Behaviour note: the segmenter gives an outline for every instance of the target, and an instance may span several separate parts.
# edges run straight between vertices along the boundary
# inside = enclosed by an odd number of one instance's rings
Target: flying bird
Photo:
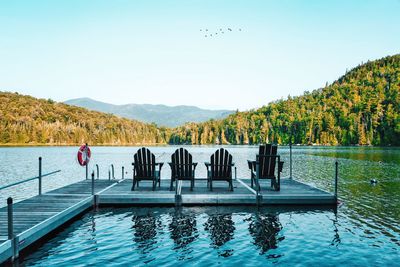
[[[230,28],[227,29],[230,31],[232,31],[232,29]]]

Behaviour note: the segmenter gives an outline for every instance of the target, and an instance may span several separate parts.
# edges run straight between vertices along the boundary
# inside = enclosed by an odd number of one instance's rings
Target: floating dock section
[[[14,257],[18,257],[19,252],[87,210],[95,206],[111,206],[126,205],[130,206],[147,205],[155,206],[168,205],[182,206],[187,205],[313,205],[336,205],[337,201],[335,195],[291,179],[281,179],[281,191],[274,191],[270,189],[268,181],[261,184],[262,191],[257,192],[251,187],[249,179],[234,179],[234,191],[229,191],[227,182],[214,182],[213,191],[209,191],[206,179],[196,179],[194,190],[190,192],[190,186],[185,182],[179,181],[173,191],[169,190],[171,180],[161,180],[161,186],[152,192],[151,182],[141,182],[140,186],[131,191],[132,179],[116,180],[93,180],[85,180],[12,204],[0,209],[0,264]]]

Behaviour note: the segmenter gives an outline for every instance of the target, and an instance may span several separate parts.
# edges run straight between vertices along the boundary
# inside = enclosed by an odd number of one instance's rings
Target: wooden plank
[[[22,249],[26,247],[63,224],[92,206],[93,197],[87,197],[74,205],[64,210],[34,226],[26,230],[18,235],[19,239],[20,249]]]
[[[256,194],[255,190],[251,188],[249,179],[240,179],[234,180],[234,190],[232,193],[226,185],[226,182],[215,182],[212,193],[207,189],[206,179],[196,179],[196,185],[192,192],[186,187],[182,187],[182,204],[198,205],[211,204],[209,205],[228,204],[236,205],[247,204],[256,204]],[[270,189],[268,184],[263,184],[261,193],[263,201],[260,203],[269,205],[274,204],[334,204],[335,200],[333,195],[300,182],[288,179],[283,179],[281,192]],[[134,191],[130,191],[127,180],[108,190],[104,190],[99,197],[99,203],[108,205],[117,204],[127,204],[131,205],[140,204],[173,204],[173,198],[174,192],[169,190],[169,180],[162,179],[161,190],[152,191],[150,185],[141,187]]]
[[[0,241],[0,264],[7,260],[8,259],[12,256],[11,243],[10,239],[5,241]]]
[[[93,195],[83,193],[91,191],[91,180],[86,180],[54,190],[47,194],[30,198],[14,204],[13,209],[14,233],[18,239],[19,250],[25,248],[81,213],[93,205]],[[10,247],[13,242],[7,241],[0,241],[0,264],[9,258],[12,251]],[[0,236],[7,236],[8,231],[7,226],[7,207],[0,208]],[[115,183],[115,181],[101,180],[96,180],[95,185],[96,192],[100,192],[104,189]]]

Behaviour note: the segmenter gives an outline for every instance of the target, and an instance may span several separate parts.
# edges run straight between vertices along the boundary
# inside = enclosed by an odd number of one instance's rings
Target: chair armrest
[[[254,160],[247,160],[249,169],[252,171],[255,170],[256,161]]]
[[[211,163],[209,162],[204,162],[205,165],[207,169],[207,177],[208,175],[208,174],[210,170],[209,169],[211,165]]]
[[[155,163],[156,167],[158,164],[159,168],[159,171],[161,171],[161,169],[164,164],[163,162],[158,162],[160,163]]]
[[[213,164],[212,166],[227,166],[233,167],[236,165],[233,163],[231,164]],[[211,165],[212,164],[208,164],[208,166],[211,166]]]
[[[168,162],[168,163],[171,167],[171,168],[175,165],[179,165],[177,166],[184,165],[189,165],[187,164],[175,164],[171,162]],[[193,163],[191,164],[194,168],[195,169],[198,163]]]

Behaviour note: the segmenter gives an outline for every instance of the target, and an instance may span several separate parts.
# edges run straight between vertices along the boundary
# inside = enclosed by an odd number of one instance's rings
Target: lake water
[[[293,172],[295,179],[328,191],[333,191],[334,162],[339,161],[339,197],[342,203],[337,209],[265,207],[260,210],[247,207],[183,207],[180,211],[173,208],[105,208],[87,213],[38,248],[23,256],[20,263],[27,266],[70,265],[102,265],[107,264],[122,265],[164,265],[197,264],[201,266],[210,265],[260,265],[291,264],[312,265],[321,264],[331,266],[342,264],[392,266],[398,264],[400,247],[400,150],[395,148],[345,147],[293,147]],[[61,168],[61,173],[43,178],[44,192],[49,190],[84,179],[86,170],[76,164],[76,147],[27,147],[23,148],[0,148],[0,184],[3,185],[37,175],[37,157],[43,156],[43,173]],[[92,147],[91,169],[97,163],[100,168],[100,176],[107,179],[110,164],[115,164],[115,178],[121,178],[121,167],[125,165],[126,177],[132,177],[131,163],[137,147]],[[233,156],[237,169],[238,177],[249,177],[246,160],[254,158],[258,148],[251,146],[226,146]],[[37,194],[37,181],[1,191],[0,206],[4,206],[6,197],[11,196],[18,200]],[[211,146],[187,146],[188,150],[193,154],[194,160],[200,163],[196,172],[196,177],[205,177],[206,169],[202,162],[209,161],[209,156],[218,148]],[[176,146],[150,147],[160,162],[168,162]],[[280,146],[278,151],[285,162],[283,177],[289,176],[289,148]],[[169,166],[163,166],[162,177],[168,178],[170,174]],[[371,178],[379,182],[375,185],[370,184]]]

